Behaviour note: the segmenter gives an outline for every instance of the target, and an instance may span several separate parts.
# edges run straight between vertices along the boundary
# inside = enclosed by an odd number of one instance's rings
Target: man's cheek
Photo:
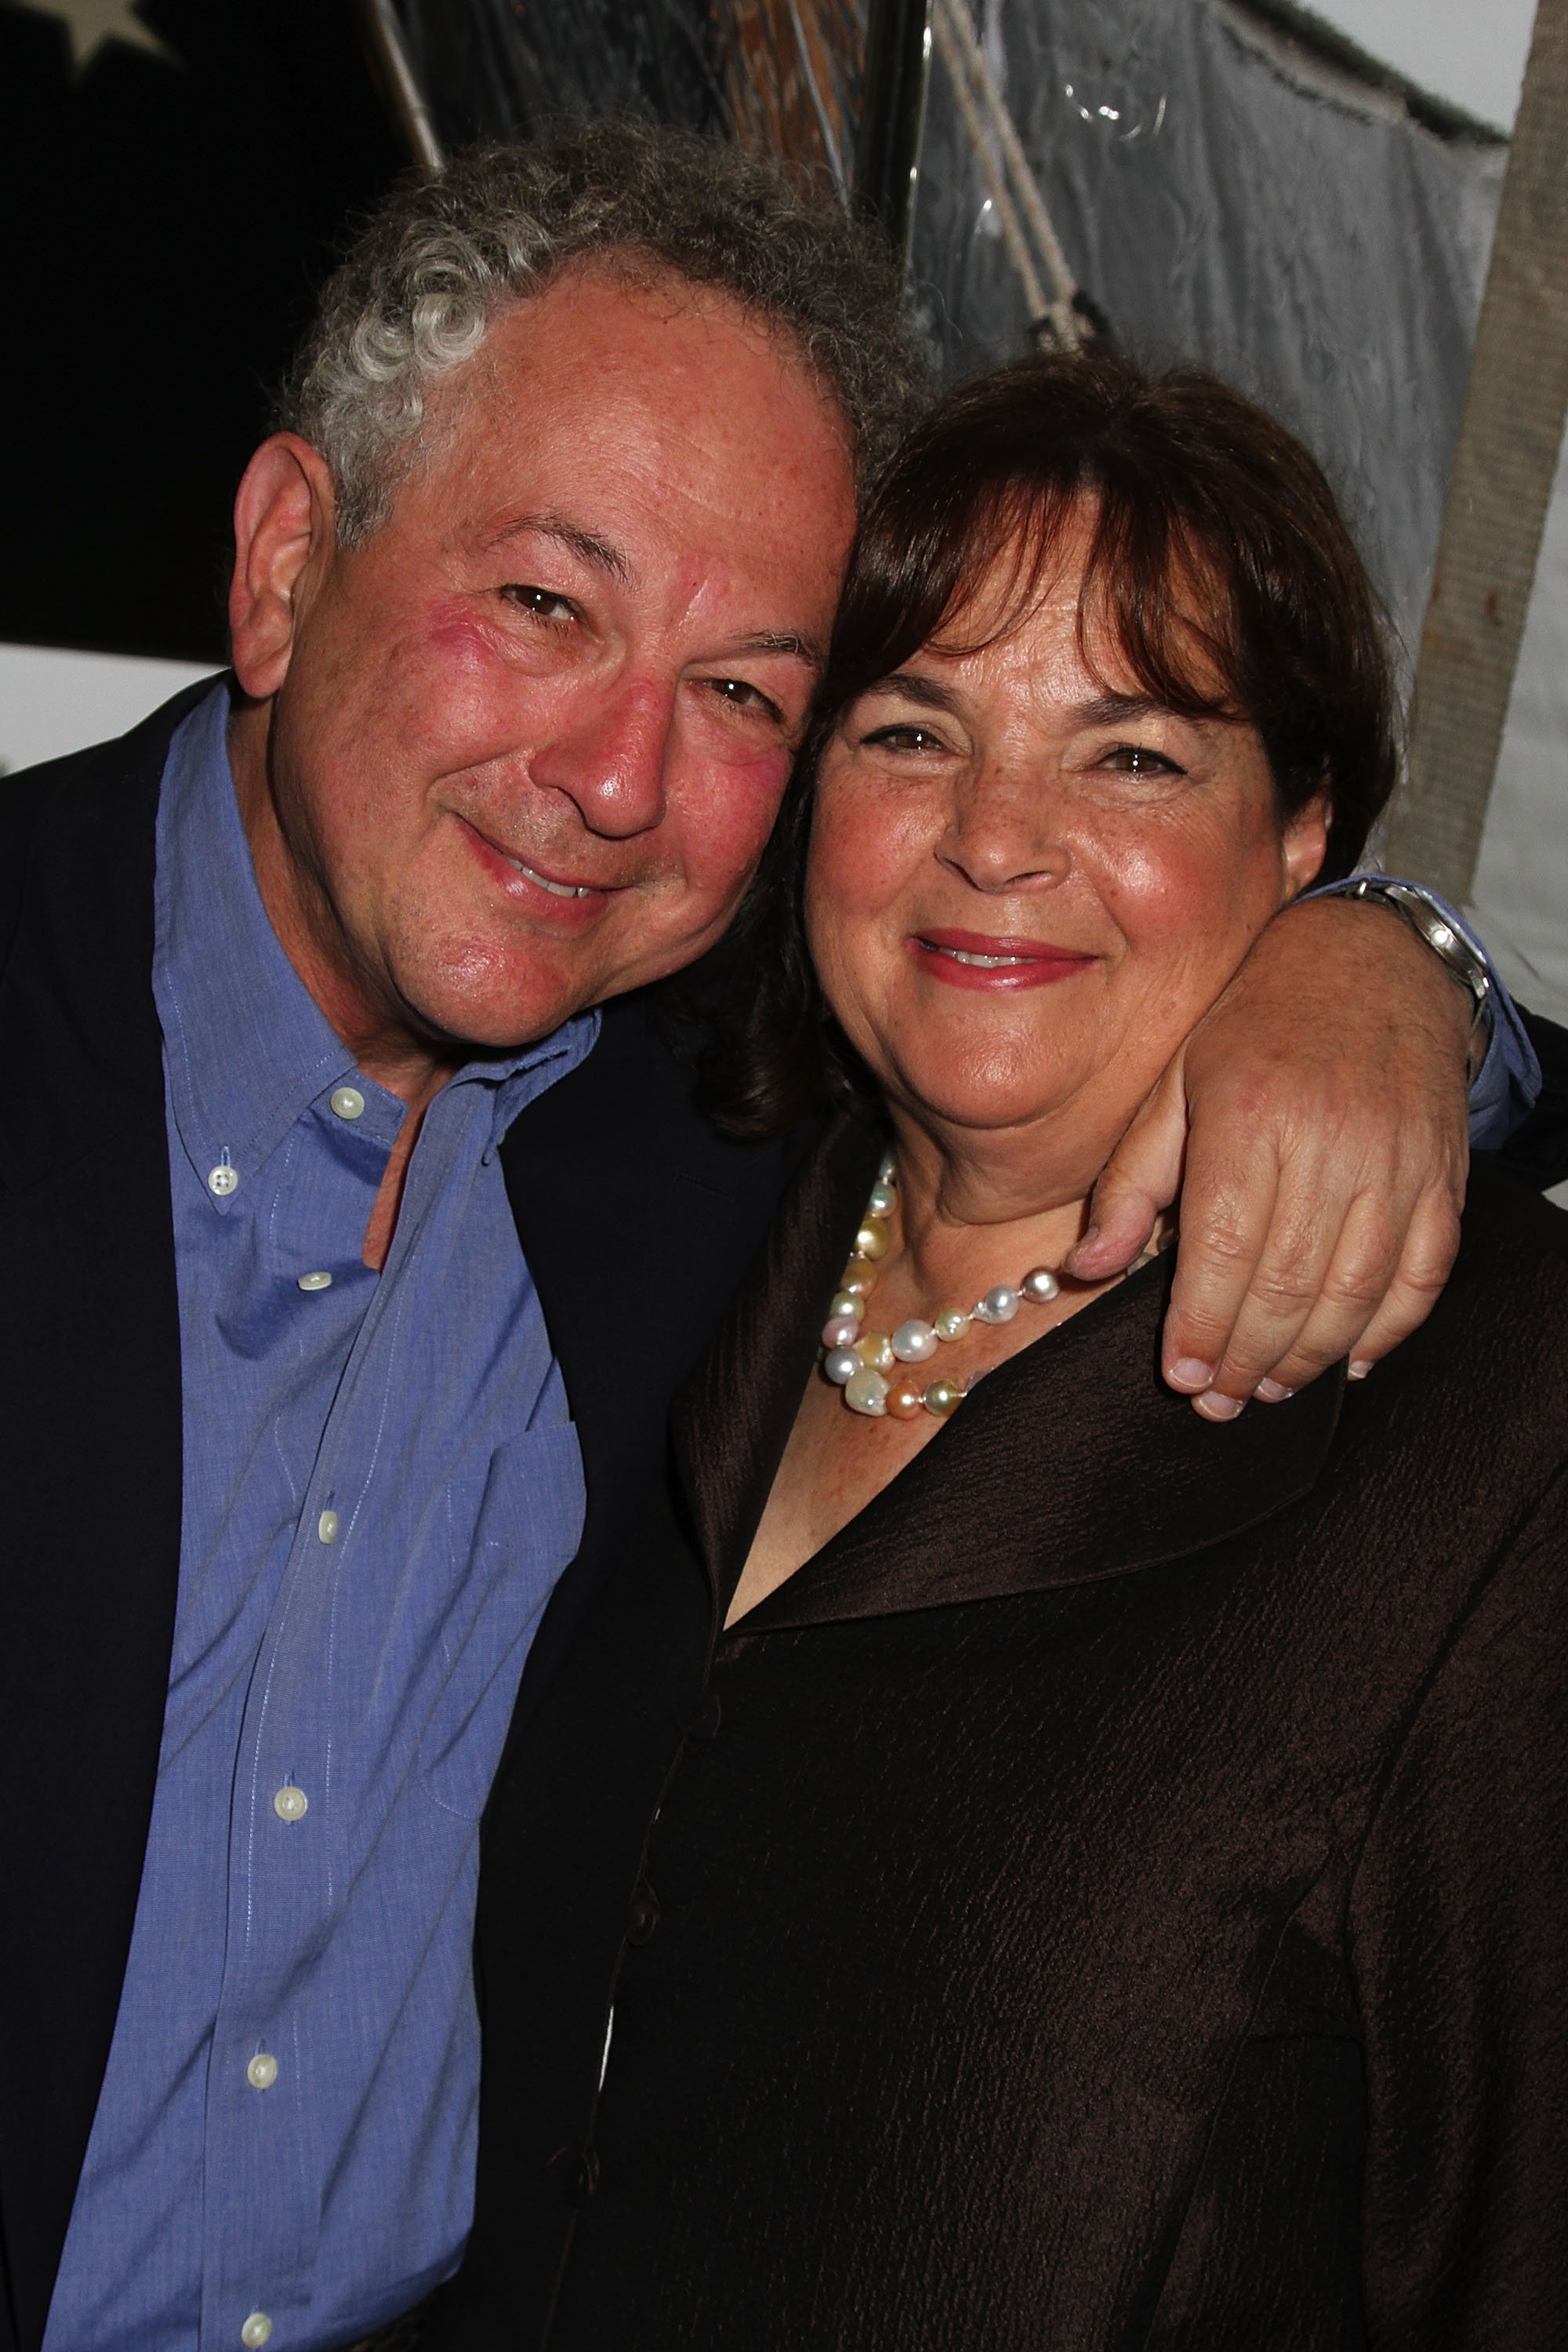
[[[683,824],[686,871],[689,884],[717,900],[739,896],[757,866],[778,814],[792,764],[788,753],[753,761],[731,769],[719,785],[688,808]]]

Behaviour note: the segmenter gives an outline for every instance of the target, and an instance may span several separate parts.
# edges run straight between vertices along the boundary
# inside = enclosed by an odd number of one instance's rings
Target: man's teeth
[[[506,855],[506,862],[552,895],[569,898],[591,895],[590,887],[563,885],[550,880],[517,858]]]
[[[938,948],[938,951],[963,964],[986,969],[994,969],[1024,964],[1035,960],[1026,956],[1014,955],[988,955],[962,950],[944,946]]]

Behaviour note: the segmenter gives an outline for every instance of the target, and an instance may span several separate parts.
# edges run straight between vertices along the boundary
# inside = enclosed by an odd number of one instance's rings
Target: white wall
[[[1534,0],[1307,0],[1308,9],[1429,92],[1501,129],[1512,130],[1534,16]]]
[[[212,672],[195,665],[136,657],[0,645],[0,773],[11,772],[123,733],[184,687]]]

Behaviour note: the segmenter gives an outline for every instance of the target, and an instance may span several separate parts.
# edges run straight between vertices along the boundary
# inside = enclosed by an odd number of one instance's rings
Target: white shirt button
[[[240,2331],[240,2340],[248,2352],[257,2352],[268,2342],[272,2332],[272,2323],[268,2315],[260,2311],[253,2311],[245,2321]]]
[[[330,1545],[336,1541],[339,1530],[339,1520],[337,1513],[330,1508],[321,1512],[318,1522],[318,1538],[323,1545]]]
[[[214,1195],[220,1198],[230,1196],[238,1189],[240,1180],[238,1171],[226,1162],[214,1167],[209,1172],[206,1181],[209,1189]]]
[[[247,2068],[247,2079],[251,2087],[259,2092],[270,2088],[277,2079],[279,2072],[278,2061],[271,2053],[258,2052],[249,2062]]]
[[[276,1792],[273,1801],[273,1808],[278,1817],[285,1822],[292,1823],[303,1819],[309,1808],[309,1801],[305,1791],[290,1782],[286,1784]]]
[[[365,1108],[363,1094],[354,1087],[344,1085],[334,1089],[330,1097],[331,1108],[335,1115],[343,1120],[355,1120],[362,1116]]]
[[[318,1271],[306,1274],[298,1278],[298,1286],[302,1292],[310,1293],[323,1291],[331,1286],[333,1278],[331,1273],[325,1271]]]

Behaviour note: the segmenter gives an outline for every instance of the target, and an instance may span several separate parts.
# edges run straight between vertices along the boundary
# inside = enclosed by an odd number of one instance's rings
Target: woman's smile
[[[917,967],[945,985],[966,989],[1013,992],[1037,988],[1077,975],[1097,960],[1093,956],[1038,940],[1009,935],[993,937],[963,929],[927,927],[909,937],[910,954]]]

